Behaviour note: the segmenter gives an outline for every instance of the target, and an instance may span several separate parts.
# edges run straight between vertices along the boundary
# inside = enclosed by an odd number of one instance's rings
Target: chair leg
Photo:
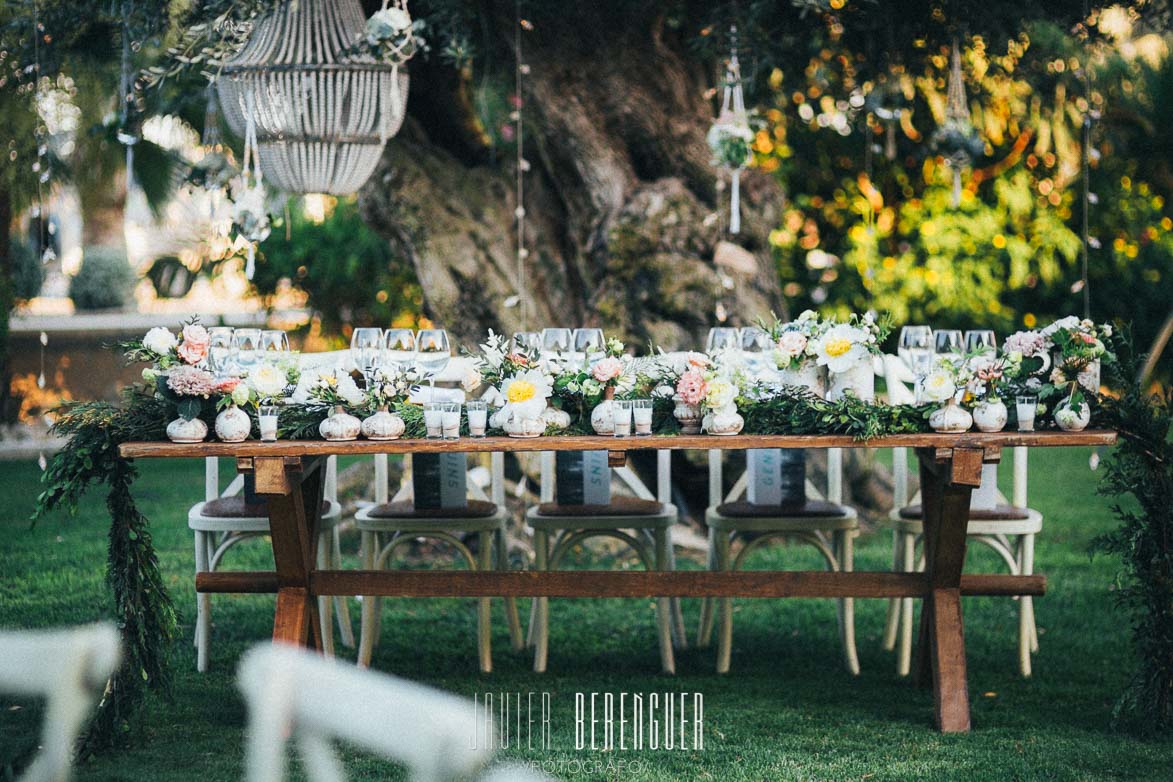
[[[895,649],[900,617],[900,598],[890,598],[887,602],[885,626],[882,643],[882,648],[887,651],[891,651]],[[904,568],[902,559],[901,536],[898,530],[893,530],[893,572],[903,572]]]
[[[719,616],[717,674],[729,673],[731,660],[732,630],[732,616],[733,602],[731,598],[725,597],[717,599]],[[731,535],[721,532],[716,537],[717,570],[728,571],[732,569],[732,564],[730,555],[731,543]]]
[[[507,624],[513,650],[520,651],[525,648],[525,640],[522,634],[516,597],[504,597]],[[497,559],[497,570],[504,572],[509,570],[507,543],[505,532],[499,529],[495,532]]]
[[[1037,631],[1034,620],[1033,603],[1029,596],[1022,596],[1019,602],[1019,624],[1018,641],[1019,663],[1020,672],[1023,677],[1030,677],[1032,673],[1031,653],[1037,650]],[[1031,575],[1033,571],[1034,547],[1034,534],[1026,534],[1019,537],[1019,570],[1022,575]]]
[[[678,596],[669,598],[671,614],[671,625],[673,641],[676,648],[683,649],[688,649],[687,633],[683,618],[681,600]],[[666,570],[675,571],[676,562],[675,549],[670,528],[666,531],[667,541],[667,563]]]
[[[345,596],[334,597],[340,637],[342,644],[348,648],[355,648],[355,639],[352,626],[349,608],[349,599]],[[342,560],[339,529],[336,525],[331,531],[330,565],[335,569],[342,569]]]
[[[909,675],[911,667],[914,598],[900,598],[900,634],[897,670],[899,676],[904,677]],[[917,568],[915,549],[916,545],[916,536],[910,533],[901,533],[903,568],[905,572],[915,572]]]
[[[854,598],[839,599],[839,611],[841,638],[846,665],[850,673],[854,675],[859,675],[860,669],[856,648],[854,618]],[[835,546],[841,572],[853,572],[853,531],[849,530],[835,532],[838,538],[837,545]]]
[[[379,612],[378,600],[375,596],[367,595],[362,597],[361,608],[360,633],[360,640],[356,663],[360,667],[369,667],[378,630],[377,625],[377,616]],[[376,533],[363,530],[361,543],[364,569],[373,570],[378,556],[378,541]]]
[[[544,673],[547,667],[548,657],[549,603],[549,597],[538,597],[536,603],[536,613],[530,627],[536,627],[534,641],[535,650],[534,659],[534,671],[538,673]],[[535,558],[535,569],[540,572],[548,570],[549,544],[547,530],[537,529],[534,534]]]
[[[481,596],[478,600],[477,619],[478,652],[481,673],[490,673],[492,669],[491,638],[491,598]],[[492,570],[492,533],[488,531],[482,531],[477,534],[479,548],[478,553],[478,560],[475,564],[475,569],[485,572]]]
[[[207,671],[210,634],[210,596],[205,593],[197,593],[196,597],[197,605],[197,615],[194,635],[195,645],[197,652],[197,671],[202,673]],[[208,572],[209,564],[207,533],[196,529],[194,533],[195,561],[195,573]]]
[[[335,657],[333,627],[332,601],[330,597],[319,597],[319,620],[323,644],[323,653],[328,657]],[[331,545],[330,531],[323,531],[319,536],[316,557],[316,564],[318,569],[326,569],[329,565],[329,553]]]
[[[697,647],[706,648],[710,645],[714,621],[714,599],[710,597],[702,597],[701,602],[697,636]],[[711,571],[721,570],[717,564],[716,551],[716,531],[710,527],[708,535],[709,539],[708,566]]]
[[[672,637],[672,602],[670,598],[660,596],[656,603],[656,618],[659,642],[662,672],[668,674],[675,674],[675,666]],[[670,569],[669,543],[668,530],[663,528],[656,528],[654,532],[655,549],[654,562],[656,571],[664,571]]]

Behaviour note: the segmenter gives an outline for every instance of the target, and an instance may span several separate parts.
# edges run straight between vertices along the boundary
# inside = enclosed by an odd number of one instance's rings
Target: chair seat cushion
[[[218,498],[204,503],[199,515],[210,518],[268,518],[268,509],[266,504],[260,503],[251,504],[246,502],[243,496],[238,496]],[[327,514],[330,508],[330,503],[323,501],[321,508],[322,515]]]
[[[479,500],[469,500],[466,507],[458,508],[416,508],[411,500],[381,504],[370,508],[367,514],[370,518],[396,519],[405,518],[428,519],[471,518],[486,518],[497,514],[497,505],[491,502]]]
[[[573,504],[543,503],[538,506],[538,514],[542,516],[561,517],[649,516],[661,514],[664,508],[663,504],[658,501],[619,496],[612,499],[611,503],[603,505],[593,504]]]
[[[755,504],[747,501],[739,501],[721,504],[716,508],[718,515],[734,518],[790,518],[833,518],[847,515],[847,509],[840,505],[820,500],[807,500],[804,504],[778,505]]]
[[[1003,504],[999,504],[993,509],[970,509],[968,518],[972,521],[1000,521],[1023,520],[1030,518],[1027,509]],[[923,510],[920,504],[905,507],[899,510],[899,516],[903,519],[920,521],[923,517]]]

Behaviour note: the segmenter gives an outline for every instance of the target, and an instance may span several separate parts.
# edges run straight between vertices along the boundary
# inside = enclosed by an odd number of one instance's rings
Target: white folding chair
[[[1027,448],[1013,448],[1013,486],[1010,501],[996,489],[997,465],[985,465],[982,488],[976,492],[967,527],[968,538],[985,544],[1000,556],[1013,574],[1029,575],[1033,573],[1035,536],[1042,530],[1042,514],[1027,506]],[[924,532],[919,495],[911,496],[907,448],[893,448],[893,483],[894,505],[888,519],[894,538],[894,570],[904,572],[924,569],[923,556],[917,559],[916,546]],[[914,598],[894,598],[889,600],[883,642],[885,650],[898,649],[897,667],[899,675],[906,676],[911,670]],[[1018,652],[1020,673],[1025,677],[1031,675],[1031,654],[1039,649],[1031,596],[1021,596],[1019,600],[1019,633]],[[913,394],[907,385],[913,380],[910,370],[897,356],[886,355],[883,360],[889,403],[905,404],[913,402]],[[982,506],[977,499],[988,491],[996,501]]]
[[[22,696],[40,696],[47,700],[39,751],[20,779],[24,782],[64,782],[70,778],[76,743],[81,729],[118,665],[120,644],[116,628],[109,622],[74,629],[47,631],[0,631],[0,691]]]
[[[741,499],[747,490],[748,473],[742,475],[722,499],[722,450],[709,450],[710,504],[706,511],[706,523],[709,530],[711,570],[736,571],[752,551],[772,540],[783,539],[810,545],[820,552],[831,571],[851,572],[853,568],[853,543],[859,532],[858,518],[854,509],[842,504],[842,450],[828,449],[826,495],[820,493],[808,480],[806,486],[807,502],[801,507],[791,509],[783,506],[754,505]],[[840,597],[837,601],[838,626],[846,665],[851,674],[859,674],[854,627],[854,599]],[[722,598],[718,601],[720,625],[718,640],[717,672],[726,674],[730,669],[732,641],[732,598]],[[713,598],[704,598],[698,633],[698,646],[709,646],[714,622]],[[736,557],[732,553],[733,544],[740,538],[746,540]]]
[[[659,450],[657,454],[657,494],[653,495],[628,466],[613,468],[612,472],[636,494],[635,498],[622,496],[614,497],[609,505],[564,505],[555,502],[555,457],[553,452],[542,452],[540,470],[540,505],[527,509],[527,522],[534,529],[535,568],[540,571],[555,570],[572,548],[592,538],[607,537],[619,540],[631,547],[647,570],[673,570],[675,565],[671,529],[678,519],[677,508],[671,503],[670,450]],[[673,637],[683,646],[684,634],[676,602],[669,598],[658,598],[656,616],[662,670],[666,673],[675,673]],[[547,669],[549,626],[549,598],[539,597],[533,603],[529,628],[530,642],[535,648],[534,671],[543,672]]]
[[[286,778],[286,741],[293,738],[310,782],[342,782],[345,778],[343,765],[331,743],[340,739],[363,751],[374,753],[406,767],[409,779],[419,782],[480,779],[501,782],[538,782],[547,778],[517,767],[501,766],[478,778],[494,754],[495,737],[491,729],[486,729],[484,712],[462,698],[392,676],[358,668],[290,646],[263,644],[250,650],[241,661],[237,682],[247,701],[249,715],[244,777],[250,782],[280,782]]]
[[[504,497],[504,453],[491,453],[490,497],[474,479],[468,482],[470,498],[466,509],[438,511],[417,509],[413,503],[410,467],[404,471],[403,481],[395,496],[388,499],[388,460],[385,454],[375,455],[376,500],[375,505],[362,508],[355,514],[356,526],[362,534],[362,550],[365,569],[374,570],[385,568],[397,550],[414,540],[425,539],[439,540],[453,547],[471,570],[508,570],[507,531],[509,516]],[[358,661],[359,666],[368,666],[381,629],[381,597],[363,596],[362,615]],[[491,639],[491,597],[478,598],[478,654],[480,669],[486,673],[492,670]],[[506,597],[505,602],[507,622],[514,650],[519,651],[524,648],[515,597]],[[475,555],[460,538],[461,534],[476,534],[479,549]],[[385,545],[382,536],[390,536]]]
[[[205,500],[191,507],[188,517],[188,526],[194,532],[196,573],[215,571],[230,548],[247,539],[268,535],[270,527],[264,507],[248,503],[243,491],[245,476],[237,474],[222,494],[219,488],[219,463],[216,457],[205,458]],[[338,525],[341,519],[341,506],[337,500],[337,457],[330,456],[325,465],[324,498],[317,558],[318,568],[341,568]],[[342,643],[348,647],[355,646],[346,597],[319,598],[322,634],[325,653],[334,654],[332,606],[337,605],[337,619]],[[211,628],[210,595],[197,593],[197,616],[194,643],[197,649],[197,670],[204,673],[208,666]]]

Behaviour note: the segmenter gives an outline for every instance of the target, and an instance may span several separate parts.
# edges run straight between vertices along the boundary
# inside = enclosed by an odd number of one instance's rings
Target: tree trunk
[[[0,422],[8,422],[9,418],[11,371],[9,350],[10,346],[9,336],[11,315],[14,304],[13,263],[11,253],[10,234],[12,219],[12,209],[10,192],[5,188],[0,187]]]
[[[359,196],[364,218],[413,264],[424,292],[426,313],[465,344],[475,344],[489,327],[502,333],[548,326],[599,325],[631,342],[690,348],[701,346],[707,328],[720,322],[746,324],[780,307],[777,278],[766,235],[777,224],[782,192],[770,176],[742,172],[742,233],[728,235],[728,192],[718,190],[718,179],[729,175],[712,167],[705,136],[714,114],[715,65],[691,59],[682,40],[659,13],[635,9],[605,11],[589,3],[533,10],[534,32],[522,32],[523,59],[530,71],[523,79],[525,248],[528,252],[519,275],[514,160],[493,160],[469,101],[469,74],[424,61],[413,61],[409,116],[401,133],[389,143],[380,167]],[[490,35],[503,56],[514,57],[514,3],[490,3],[481,10]],[[506,301],[520,291],[521,306],[506,307]]]

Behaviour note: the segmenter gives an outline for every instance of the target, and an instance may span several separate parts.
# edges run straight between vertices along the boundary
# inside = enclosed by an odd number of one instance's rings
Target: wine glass
[[[260,349],[265,352],[288,353],[290,350],[290,344],[287,333],[282,330],[263,330],[261,336]]]
[[[996,357],[996,339],[994,330],[970,330],[965,333],[965,351],[967,355],[979,355],[985,357],[992,358]]]
[[[413,365],[415,361],[416,345],[415,333],[409,328],[389,328],[384,331],[383,338],[383,360],[388,366],[401,371]]]
[[[435,376],[441,373],[447,366],[451,358],[451,350],[448,335],[443,329],[421,329],[417,336],[416,364],[421,375],[428,376],[434,397]]]
[[[539,351],[542,345],[542,333],[531,331],[514,332],[512,339],[513,350],[527,355]]]
[[[740,348],[744,355],[745,363],[751,377],[756,378],[765,368],[763,354],[771,349],[769,334],[761,328],[754,326],[740,328],[739,337]]]
[[[381,328],[363,327],[354,329],[351,341],[351,358],[353,363],[363,374],[369,383],[374,369],[379,363],[383,337]]]
[[[232,336],[232,351],[234,355],[236,364],[244,371],[252,370],[262,359],[260,347],[262,331],[256,328],[236,328]]]
[[[541,350],[543,354],[551,355],[569,352],[573,344],[572,330],[568,328],[544,328],[541,333]]]
[[[208,363],[217,378],[222,378],[229,373],[230,369],[234,329],[230,327],[218,326],[208,328],[209,340]]]
[[[908,325],[901,329],[898,344],[898,355],[910,370],[915,371],[919,357],[927,354],[931,356],[934,352],[933,332],[930,326],[923,325]]]
[[[739,348],[739,342],[738,329],[730,327],[715,327],[710,329],[708,335],[706,343],[706,352],[711,353]]]
[[[948,354],[959,355],[962,353],[964,345],[963,332],[955,329],[942,329],[934,332],[935,346],[935,353],[939,355]]]
[[[596,362],[605,356],[605,339],[603,330],[599,328],[579,328],[574,331],[574,352],[579,360],[589,364]]]

